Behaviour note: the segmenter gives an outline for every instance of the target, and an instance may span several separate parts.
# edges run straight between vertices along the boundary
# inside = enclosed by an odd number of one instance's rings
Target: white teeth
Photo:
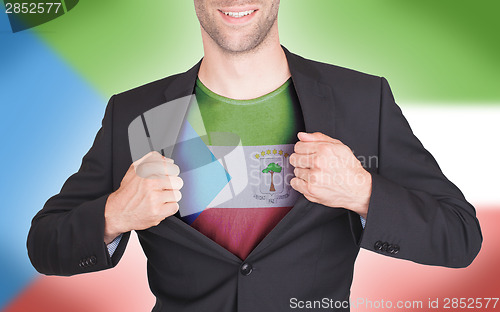
[[[246,16],[253,13],[256,10],[247,10],[249,11],[237,12],[222,12],[226,15],[229,16],[236,18],[240,18],[244,16]]]

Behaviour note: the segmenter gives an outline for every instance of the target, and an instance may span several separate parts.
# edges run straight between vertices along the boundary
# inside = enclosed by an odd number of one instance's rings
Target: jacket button
[[[381,250],[385,252],[387,251],[389,244],[386,242],[385,241],[382,245]]]
[[[91,256],[89,259],[89,261],[91,265],[95,265],[97,262],[97,260],[95,256]]]
[[[377,250],[381,250],[382,248],[382,243],[381,241],[377,241],[374,245],[374,249]]]
[[[84,268],[88,266],[87,261],[86,263],[86,259],[81,259],[79,265],[81,268]]]
[[[396,243],[393,247],[393,254],[397,254],[398,253],[400,249],[399,245],[396,245]]]
[[[241,274],[246,276],[250,275],[253,270],[253,268],[249,263],[245,263],[241,266],[240,270]]]
[[[394,245],[390,244],[389,244],[387,248],[387,252],[391,254],[394,254]]]

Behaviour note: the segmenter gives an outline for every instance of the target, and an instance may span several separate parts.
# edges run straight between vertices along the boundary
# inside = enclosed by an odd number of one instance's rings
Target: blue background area
[[[107,100],[84,81],[53,51],[28,30],[12,35],[6,14],[0,14],[0,92],[1,116],[0,129],[2,146],[0,160],[3,168],[0,178],[2,193],[0,228],[0,310],[37,274],[29,262],[26,247],[26,239],[32,217],[40,210],[47,199],[58,192],[66,179],[80,167],[82,157],[89,149],[102,120]]]

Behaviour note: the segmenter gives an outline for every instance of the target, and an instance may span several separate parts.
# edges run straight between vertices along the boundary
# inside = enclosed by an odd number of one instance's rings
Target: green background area
[[[281,42],[290,50],[305,57],[354,69],[388,78],[398,103],[436,103],[500,105],[500,56],[499,23],[500,2],[492,0],[458,1],[445,0],[441,1],[361,0],[282,0],[279,19]],[[199,26],[191,0],[117,1],[83,0],[72,10],[60,18],[35,28],[35,32],[106,97],[157,79],[186,70],[196,63],[203,55]]]

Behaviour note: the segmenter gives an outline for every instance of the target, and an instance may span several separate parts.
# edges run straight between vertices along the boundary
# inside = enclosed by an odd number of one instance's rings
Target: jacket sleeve
[[[130,232],[123,235],[119,245],[111,259],[104,242],[104,209],[108,196],[113,191],[112,164],[112,122],[114,95],[108,103],[102,123],[91,148],[83,158],[79,170],[67,179],[59,194],[55,195],[48,200],[41,211],[33,218],[27,241],[28,255],[33,265],[38,272],[49,275],[70,275],[106,269],[115,266],[123,254]]]
[[[481,230],[472,205],[468,203],[459,189],[445,177],[434,158],[422,145],[412,132],[400,109],[396,104],[386,79],[381,78],[381,98],[379,136],[378,170],[372,173],[372,192],[365,227],[361,235],[360,246],[379,253],[424,264],[452,267],[467,267],[479,252],[482,242]]]

